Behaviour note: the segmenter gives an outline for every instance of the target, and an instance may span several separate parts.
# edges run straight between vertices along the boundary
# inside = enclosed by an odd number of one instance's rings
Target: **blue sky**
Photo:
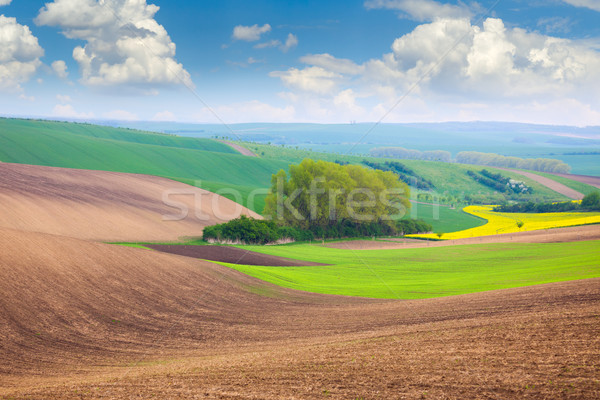
[[[487,120],[574,125],[600,125],[600,0],[438,2],[433,0],[289,1],[79,0],[0,0],[0,115],[40,116],[69,119],[164,120],[187,122],[299,122],[346,123],[351,121],[420,122]]]

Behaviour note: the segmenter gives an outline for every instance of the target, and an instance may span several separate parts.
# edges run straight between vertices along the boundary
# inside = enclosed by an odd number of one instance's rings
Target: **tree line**
[[[384,164],[364,160],[361,162],[371,168],[383,171],[390,171],[398,175],[401,180],[411,184],[411,186],[424,190],[435,190],[435,185],[431,181],[417,174],[410,168],[401,163],[393,161],[386,161]]]
[[[581,212],[591,212],[600,211],[600,194],[597,192],[592,192],[584,197],[581,202],[570,201],[566,202],[542,203],[537,203],[531,202],[496,206],[493,210],[497,212],[516,213],[543,213],[566,212],[578,211]]]
[[[567,173],[571,170],[569,165],[559,160],[542,158],[530,159],[525,159],[511,156],[509,157],[491,153],[485,153],[470,151],[457,153],[456,160],[457,163],[478,165],[485,165],[499,167],[523,169],[544,172],[563,173]]]
[[[512,168],[554,173],[570,173],[570,166],[562,161],[557,159],[539,158],[531,159],[509,156],[505,156],[493,153],[486,153],[471,151],[458,152],[454,161],[458,163],[476,165],[485,165],[497,167]],[[451,153],[443,150],[423,151],[398,147],[379,147],[371,150],[370,155],[374,157],[383,158],[407,159],[448,162],[453,162]]]
[[[412,149],[408,149],[400,147],[382,147],[369,150],[372,157],[384,158],[408,159],[434,161],[449,162],[453,160],[450,152],[441,150],[425,151],[421,151]]]
[[[466,173],[474,180],[501,193],[512,193],[519,194],[526,193],[530,194],[533,193],[533,189],[529,187],[522,182],[515,181],[503,176],[498,173],[494,173],[484,169],[477,173],[470,170]]]

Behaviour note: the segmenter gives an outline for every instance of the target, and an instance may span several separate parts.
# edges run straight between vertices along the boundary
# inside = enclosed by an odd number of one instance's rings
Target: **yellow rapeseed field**
[[[461,231],[443,234],[441,239],[459,239],[525,231],[539,230],[588,224],[596,223],[600,223],[600,213],[596,212],[533,213],[499,213],[491,211],[494,206],[469,206],[462,209],[466,212],[487,220],[487,224],[474,228]],[[438,239],[438,234],[422,234],[420,235],[409,235],[413,237]]]

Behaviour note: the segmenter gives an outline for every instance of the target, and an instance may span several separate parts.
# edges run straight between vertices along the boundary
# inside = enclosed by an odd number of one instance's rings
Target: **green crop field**
[[[284,287],[318,293],[380,298],[415,299],[439,297],[554,282],[600,277],[600,255],[598,251],[599,241],[544,244],[494,244],[394,250],[368,250],[358,251],[335,249],[309,244],[281,246],[244,246],[243,248],[263,253],[333,265],[329,266],[294,267],[269,267],[226,265],[246,274]]]
[[[484,225],[487,221],[467,213],[460,208],[453,209],[447,206],[441,205],[438,206],[429,204],[413,203],[411,209],[406,216],[415,219],[421,219],[433,226],[433,232],[453,232],[473,228]]]

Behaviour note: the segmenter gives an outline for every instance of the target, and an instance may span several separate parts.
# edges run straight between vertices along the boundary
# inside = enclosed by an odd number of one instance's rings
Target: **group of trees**
[[[526,193],[533,194],[533,190],[522,182],[514,181],[509,178],[505,177],[498,173],[493,173],[483,168],[478,174],[472,171],[467,171],[467,175],[476,181],[501,193],[513,193],[517,194]]]
[[[412,149],[408,149],[400,147],[381,147],[379,148],[375,148],[370,151],[370,155],[374,157],[383,158],[409,159],[434,161],[449,162],[453,160],[450,152],[441,150],[425,151],[421,151]]]
[[[203,234],[203,239],[208,242],[255,244],[261,245],[283,241],[308,241],[316,239],[383,236],[401,234],[411,234],[432,231],[432,226],[420,220],[414,220],[408,219],[396,221],[394,227],[373,222],[366,224],[359,224],[351,220],[338,221],[333,225],[325,229],[320,227],[314,227],[310,229],[302,229],[291,226],[280,226],[273,221],[252,219],[245,216],[241,217],[222,224],[206,227]]]
[[[498,212],[519,213],[542,213],[565,212],[576,211],[585,212],[600,211],[600,192],[592,192],[584,197],[581,202],[567,201],[569,202],[539,203],[529,202],[510,205],[503,205],[495,207],[494,211]]]
[[[263,244],[277,241],[281,239],[304,240],[315,238],[332,238],[392,235],[428,232],[433,229],[430,225],[420,221],[402,219],[410,207],[408,186],[400,180],[399,176],[390,171],[375,170],[356,165],[342,165],[335,163],[306,159],[297,165],[291,165],[288,173],[282,170],[273,176],[271,190],[265,201],[264,214],[268,221],[255,220],[244,217],[223,224],[205,228],[204,235],[205,240],[226,241]]]
[[[312,232],[300,230],[292,227],[284,226],[279,226],[273,221],[253,219],[242,215],[238,218],[222,224],[206,227],[203,232],[203,238],[205,241],[226,242],[252,244],[259,244],[261,245],[276,242],[281,239],[287,239],[295,241],[307,241],[314,238]]]
[[[299,164],[290,166],[289,175],[282,169],[272,177],[271,193],[266,197],[264,214],[280,224],[298,227],[304,229],[319,227],[326,229],[335,225],[340,221],[349,220],[364,224],[372,222],[378,222],[384,225],[392,226],[394,220],[403,216],[410,207],[408,186],[393,173],[369,169],[356,165],[341,165],[330,162],[306,159]]]
[[[540,158],[534,159],[526,159],[515,157],[509,157],[491,153],[485,153],[470,151],[457,153],[456,162],[466,164],[496,166],[494,167],[514,168],[538,171],[542,172],[567,173],[570,171],[570,166],[560,160]]]
[[[410,184],[410,185],[423,190],[431,190],[435,189],[435,185],[429,180],[417,174],[413,170],[401,163],[393,161],[386,161],[384,164],[364,160],[361,162],[371,168],[383,171],[390,171],[398,175],[401,180]]]

